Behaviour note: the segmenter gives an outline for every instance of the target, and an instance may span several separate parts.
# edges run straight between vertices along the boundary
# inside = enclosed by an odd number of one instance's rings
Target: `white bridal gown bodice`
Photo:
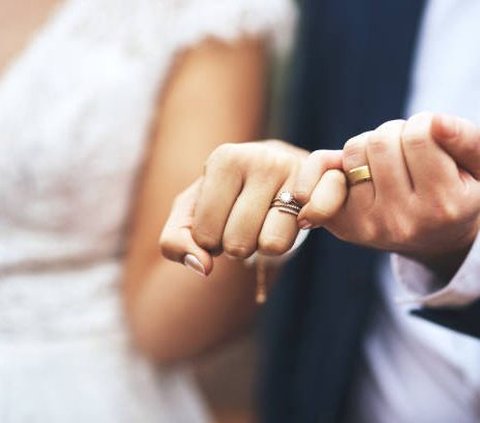
[[[255,35],[286,32],[292,11],[288,0],[64,0],[27,46],[0,76],[0,422],[116,422],[202,422],[207,415],[184,369],[157,370],[131,348],[122,310],[120,290],[124,236],[134,183],[143,159],[155,101],[176,53],[210,36],[230,40],[243,34]]]

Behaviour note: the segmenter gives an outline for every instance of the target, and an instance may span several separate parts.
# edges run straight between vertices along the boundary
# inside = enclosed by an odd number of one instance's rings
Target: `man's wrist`
[[[407,257],[421,264],[434,274],[440,285],[448,283],[454,276],[462,265],[469,253],[477,237],[479,230],[479,222],[477,221],[475,225],[470,225],[463,235],[456,234],[455,238],[452,238],[447,241],[443,240],[437,242],[436,247],[429,251],[427,247],[417,252],[403,254]]]

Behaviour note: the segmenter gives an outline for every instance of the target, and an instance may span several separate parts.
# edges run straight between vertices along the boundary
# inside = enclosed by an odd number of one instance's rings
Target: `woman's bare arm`
[[[193,356],[237,332],[253,318],[255,308],[253,274],[239,262],[218,258],[213,273],[207,278],[198,277],[190,271],[161,257],[157,243],[158,237],[168,215],[174,197],[200,174],[205,160],[216,146],[227,141],[241,141],[258,138],[263,122],[265,79],[265,52],[261,41],[246,40],[233,44],[225,44],[211,40],[187,52],[178,60],[159,106],[156,129],[144,173],[141,179],[132,221],[130,241],[126,261],[124,290],[127,314],[137,343],[149,355],[162,362],[174,361]]]

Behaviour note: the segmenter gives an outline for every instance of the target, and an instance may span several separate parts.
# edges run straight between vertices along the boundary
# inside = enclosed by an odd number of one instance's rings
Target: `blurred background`
[[[283,123],[281,107],[297,13],[292,0],[138,0],[0,0],[0,419],[1,423],[34,422],[203,422],[212,420],[223,423],[254,422],[256,356],[253,272],[239,263],[232,265],[222,258],[207,283],[179,264],[163,259],[158,248],[158,239],[176,196],[198,177],[210,152],[222,143],[281,136]],[[243,276],[253,282],[246,288],[235,281]]]

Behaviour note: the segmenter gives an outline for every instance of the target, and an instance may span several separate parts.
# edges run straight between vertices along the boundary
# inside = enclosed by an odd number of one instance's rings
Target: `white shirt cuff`
[[[437,276],[425,266],[416,261],[397,254],[391,254],[391,261],[394,275],[396,280],[401,284],[411,293],[412,297],[407,299],[400,299],[400,302],[412,302],[429,307],[455,307],[467,305],[480,298],[480,234],[476,239],[463,263],[451,280],[446,284],[439,280]]]

